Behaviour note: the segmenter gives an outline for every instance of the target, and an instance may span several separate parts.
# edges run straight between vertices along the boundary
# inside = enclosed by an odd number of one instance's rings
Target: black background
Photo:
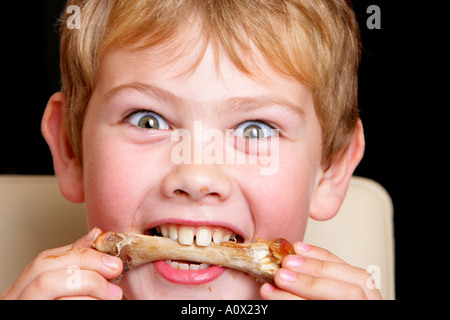
[[[414,294],[410,271],[411,250],[418,247],[411,242],[418,237],[412,224],[419,219],[421,209],[418,194],[411,191],[417,187],[411,178],[411,168],[416,168],[418,150],[426,148],[425,140],[416,121],[411,118],[420,114],[420,102],[412,97],[417,89],[411,85],[409,57],[411,50],[411,31],[404,20],[412,15],[406,12],[406,6],[391,0],[382,1],[352,0],[360,23],[363,45],[363,56],[359,74],[359,104],[366,137],[366,154],[355,174],[376,180],[385,187],[393,199],[395,215],[396,267],[396,292],[398,300]],[[1,9],[2,76],[3,80],[1,86],[2,98],[0,134],[0,174],[53,174],[51,154],[40,132],[40,120],[49,97],[60,88],[59,59],[57,20],[64,7],[64,0],[42,0],[38,1],[16,1],[3,4]],[[369,30],[366,26],[367,15],[366,10],[371,3],[381,7],[381,30]]]

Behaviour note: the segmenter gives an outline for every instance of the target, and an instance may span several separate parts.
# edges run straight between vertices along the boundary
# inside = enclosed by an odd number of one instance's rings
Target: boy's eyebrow
[[[260,97],[235,97],[226,100],[225,104],[227,107],[225,112],[241,112],[246,111],[248,112],[277,105],[281,106],[298,115],[302,116],[306,115],[302,107],[282,97],[274,96],[262,96]],[[108,100],[119,94],[120,92],[128,90],[135,90],[171,105],[184,106],[186,105],[183,99],[169,91],[150,84],[138,82],[131,82],[115,87],[110,90],[103,96],[103,100]]]
[[[282,97],[272,96],[262,96],[260,97],[240,97],[232,98],[228,99],[226,103],[229,107],[228,111],[234,112],[258,110],[262,108],[268,108],[277,105],[283,107],[287,109],[295,114],[303,117],[305,115],[305,111],[301,106],[294,103],[289,100]]]
[[[115,87],[110,90],[103,96],[103,100],[108,100],[119,94],[120,92],[128,90],[135,90],[142,93],[153,97],[157,99],[173,105],[178,105],[183,104],[183,100],[174,94],[166,90],[153,85],[139,82],[131,82]]]

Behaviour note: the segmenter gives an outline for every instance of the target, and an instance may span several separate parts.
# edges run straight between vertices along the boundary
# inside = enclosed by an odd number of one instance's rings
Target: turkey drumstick
[[[150,262],[169,259],[176,260],[183,260],[220,266],[235,269],[250,274],[260,281],[274,284],[273,280],[275,273],[280,267],[282,259],[287,255],[294,253],[292,245],[286,240],[282,238],[270,241],[258,240],[254,243],[237,243],[230,241],[226,241],[219,244],[213,243],[209,246],[183,245],[177,241],[166,237],[150,236],[129,233],[105,232],[98,236],[92,245],[98,251],[121,258],[124,264],[124,270],[128,270]]]

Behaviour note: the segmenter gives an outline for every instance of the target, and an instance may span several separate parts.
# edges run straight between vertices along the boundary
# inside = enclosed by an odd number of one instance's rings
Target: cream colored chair
[[[56,178],[52,176],[0,176],[0,292],[13,283],[23,269],[41,251],[71,243],[86,233],[87,229],[84,213],[84,205],[73,204],[64,199],[60,193]],[[316,245],[326,248],[351,264],[367,269],[372,273],[385,299],[394,299],[394,265],[392,217],[393,210],[390,198],[384,189],[374,181],[353,176],[348,194],[338,215],[330,221],[322,222],[310,221],[304,242]]]
[[[385,189],[373,180],[354,176],[351,181],[348,192],[339,212],[333,219],[326,221],[315,221],[310,219],[304,239],[304,242],[325,248],[352,265],[363,268],[371,273],[384,299],[395,299],[394,272],[394,244],[393,221],[393,208],[391,199]]]

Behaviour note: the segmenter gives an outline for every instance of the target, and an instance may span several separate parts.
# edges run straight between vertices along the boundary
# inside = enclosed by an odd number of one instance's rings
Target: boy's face
[[[193,73],[183,73],[197,55],[196,51],[173,60],[155,49],[147,49],[136,52],[120,49],[110,50],[102,57],[97,85],[89,103],[83,129],[83,165],[84,189],[89,226],[108,230],[149,234],[166,229],[189,242],[193,238],[184,225],[198,233],[200,227],[207,227],[201,232],[212,238],[234,233],[243,241],[284,237],[291,241],[301,240],[305,230],[312,194],[322,173],[320,165],[322,143],[320,125],[314,110],[312,92],[309,88],[276,72],[261,61],[259,66],[267,76],[256,80],[242,73],[226,58],[222,56],[217,70],[213,50],[209,48]],[[131,298],[177,298],[224,299],[258,298],[259,284],[251,277],[240,272],[214,267],[198,270],[177,270],[163,261],[142,266],[127,273],[121,282],[125,295]],[[269,148],[271,152],[259,162],[270,158],[271,166],[248,161],[258,144],[261,149]],[[183,138],[170,140],[176,129],[185,129]],[[234,157],[227,160],[226,155],[232,151]],[[257,139],[258,133],[269,136]],[[215,139],[207,139],[211,132]]]

